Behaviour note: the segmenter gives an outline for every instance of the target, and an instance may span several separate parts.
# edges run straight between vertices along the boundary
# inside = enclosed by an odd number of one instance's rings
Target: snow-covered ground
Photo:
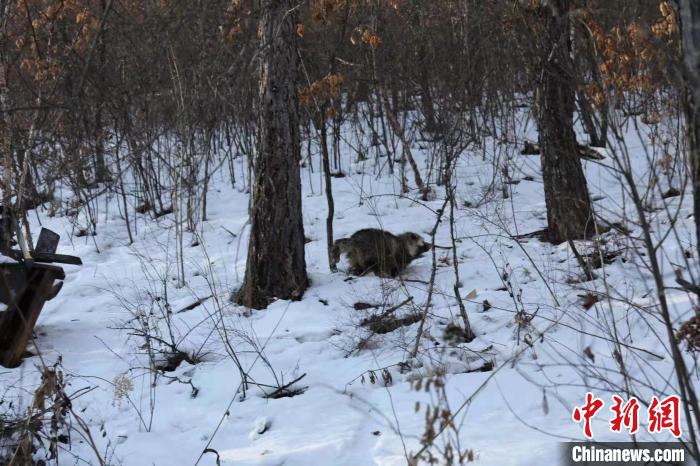
[[[302,168],[306,261],[311,285],[300,302],[277,301],[264,310],[251,312],[229,303],[229,294],[239,286],[245,269],[248,195],[238,187],[232,188],[223,169],[214,176],[208,202],[208,218],[196,234],[186,232],[184,246],[184,287],[177,278],[177,249],[173,214],[153,220],[147,215],[137,216],[135,242],[130,246],[117,196],[99,198],[98,236],[72,237],[73,226],[66,217],[48,217],[43,210],[29,216],[36,232],[41,224],[63,235],[58,252],[81,256],[83,267],[66,266],[67,277],[62,292],[45,306],[36,328],[38,350],[49,366],[61,355],[69,393],[79,393],[72,406],[89,425],[99,450],[110,465],[215,465],[261,465],[406,465],[406,455],[420,450],[428,406],[438,406],[439,392],[426,381],[444,374],[446,399],[453,414],[460,448],[473,450],[478,465],[557,465],[562,441],[583,439],[581,427],[571,420],[572,407],[582,404],[588,386],[608,402],[619,379],[614,352],[617,346],[605,337],[613,326],[628,347],[622,350],[632,372],[660,394],[675,392],[664,380],[674,380],[662,324],[654,321],[654,286],[633,249],[599,271],[597,281],[570,283],[582,273],[568,245],[555,246],[532,239],[516,241],[508,237],[545,227],[545,208],[538,156],[518,156],[515,148],[491,143],[463,154],[458,167],[456,229],[462,297],[477,338],[469,344],[444,338],[447,324],[461,322],[453,288],[455,279],[450,250],[437,250],[437,278],[420,351],[412,358],[418,322],[382,335],[371,336],[359,322],[412,296],[412,304],[395,311],[400,316],[424,309],[432,261],[430,253],[410,264],[403,283],[371,276],[348,278],[347,273],[329,273],[325,239],[326,202],[318,169]],[[443,188],[435,187],[435,199],[423,202],[414,194],[399,198],[399,174],[377,176],[373,160],[357,162],[345,145],[346,178],[333,178],[336,238],[344,237],[363,227],[379,227],[393,232],[414,231],[428,238],[444,199]],[[583,162],[597,212],[613,221],[632,213],[608,159]],[[0,370],[5,401],[26,407],[40,378],[38,357],[31,357],[20,368]],[[686,195],[678,219],[678,237],[667,239],[662,260],[669,283],[693,243],[692,198]],[[142,330],[146,328],[196,358],[154,379]],[[493,157],[511,153],[511,175],[518,183],[508,185],[509,199],[503,199],[497,173],[495,192],[487,193],[494,176]],[[302,376],[292,387],[304,390],[294,397],[265,398],[273,389],[248,384],[244,392],[233,354],[257,383],[280,387]],[[640,189],[646,189],[650,164],[642,148],[647,143],[630,131],[628,137]],[[86,444],[75,436],[63,463],[97,463]],[[685,293],[676,292],[670,301],[679,324],[692,315],[692,305]],[[606,414],[592,425],[597,439],[626,441],[625,435],[610,433]],[[607,290],[617,296],[584,310],[585,289]],[[667,211],[652,211],[654,230],[660,235],[668,230]],[[436,244],[451,245],[447,216],[437,230]],[[416,141],[412,150],[425,170],[428,143]],[[612,250],[630,243],[614,231],[603,236]],[[533,316],[529,324],[519,326],[517,317]],[[368,303],[379,307],[356,310],[355,303]],[[581,252],[591,252],[590,245],[577,243]],[[666,199],[674,209],[681,197]],[[239,157],[236,170],[245,170]]]

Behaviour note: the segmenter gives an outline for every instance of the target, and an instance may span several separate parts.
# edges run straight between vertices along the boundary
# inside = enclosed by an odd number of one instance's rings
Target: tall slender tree
[[[676,5],[678,9],[680,18],[684,60],[686,67],[687,97],[685,107],[689,162],[691,169],[693,183],[694,215],[696,227],[696,246],[700,255],[700,3],[696,0],[677,0]]]
[[[556,243],[585,237],[593,231],[593,216],[585,177],[579,157],[573,123],[575,104],[575,83],[571,53],[569,20],[570,0],[549,0],[539,9],[544,25],[541,41],[541,74],[537,91],[537,114],[545,196],[548,223],[547,230],[549,240]]]
[[[10,0],[0,0],[0,111],[2,115],[0,119],[0,167],[2,174],[0,181],[2,196],[0,203],[3,209],[0,213],[0,253],[9,255],[10,251],[13,232],[13,208],[12,204],[13,188],[13,157],[11,143],[11,124],[9,110],[9,92],[7,80],[7,39],[8,15],[10,11]]]
[[[239,304],[254,308],[265,308],[273,298],[300,299],[308,285],[305,267],[304,247],[305,243],[301,205],[299,106],[296,84],[299,67],[296,2],[289,0],[263,0],[259,27],[260,49],[260,77],[259,126],[256,158],[254,162],[254,186],[252,191],[251,228],[245,278],[236,300]]]

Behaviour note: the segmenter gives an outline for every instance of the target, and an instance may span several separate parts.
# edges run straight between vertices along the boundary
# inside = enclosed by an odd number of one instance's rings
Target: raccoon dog
[[[351,266],[350,274],[361,275],[371,271],[381,277],[394,277],[401,273],[410,262],[432,248],[430,244],[426,243],[420,235],[412,232],[407,232],[397,235],[378,229],[361,229],[348,238],[336,240],[333,248],[334,262],[338,263],[341,254],[346,254]]]

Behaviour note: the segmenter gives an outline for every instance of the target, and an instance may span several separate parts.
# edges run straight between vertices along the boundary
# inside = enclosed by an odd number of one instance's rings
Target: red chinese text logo
[[[679,418],[679,409],[680,401],[678,396],[669,396],[662,400],[654,395],[648,409],[649,427],[649,432],[655,433],[664,430],[668,430],[677,438],[681,436],[681,432]]]
[[[680,424],[680,399],[676,394],[660,399],[653,395],[646,411],[647,429],[649,433],[659,433],[665,431],[669,432],[678,439],[682,434]],[[626,401],[617,395],[612,395],[613,404],[610,410],[613,414],[613,418],[609,422],[609,427],[612,432],[622,432],[624,428],[629,434],[634,434],[638,431],[640,423],[640,403],[637,398],[633,397]],[[583,422],[583,433],[589,439],[593,438],[592,427],[592,420],[604,406],[604,401],[588,391],[585,398],[585,404],[574,408],[571,418],[577,423]]]
[[[576,407],[572,413],[572,417],[575,422],[580,423],[583,419],[584,423],[584,435],[588,438],[592,438],[591,420],[592,420],[600,409],[604,406],[604,402],[600,399],[594,397],[592,393],[588,392],[586,395],[586,404],[581,407]]]

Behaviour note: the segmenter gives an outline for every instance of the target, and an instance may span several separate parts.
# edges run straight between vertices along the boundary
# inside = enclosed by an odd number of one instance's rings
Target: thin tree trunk
[[[696,247],[700,256],[700,4],[695,0],[676,0],[677,5],[680,16],[684,59],[686,67],[687,87],[687,96],[685,108],[687,130],[688,152],[693,182],[694,214],[696,229]]]
[[[204,177],[203,181],[202,194],[201,221],[203,222],[207,221],[207,196],[209,187],[210,167],[210,163],[212,155],[212,143],[213,137],[211,132],[208,131],[206,132],[207,136],[205,137],[206,143],[206,148],[204,166]]]
[[[586,237],[594,231],[592,211],[585,177],[578,154],[575,133],[573,127],[573,117],[575,104],[574,87],[571,75],[573,68],[570,53],[570,39],[568,19],[570,0],[553,0],[541,10],[545,26],[542,38],[542,74],[537,92],[537,113],[544,186],[548,223],[547,231],[549,240],[556,243]]]
[[[254,166],[254,185],[252,193],[251,230],[244,283],[235,299],[240,305],[256,308],[265,308],[273,298],[300,299],[308,285],[305,267],[304,246],[305,242],[301,207],[300,148],[298,94],[295,86],[299,65],[296,29],[296,2],[289,0],[263,0],[259,31],[261,46],[260,92],[258,148]]]
[[[402,144],[403,150],[403,154],[402,158],[406,158],[411,166],[414,176],[415,183],[421,194],[421,199],[428,200],[428,196],[430,192],[430,187],[424,185],[418,166],[413,157],[409,141],[406,138],[405,133],[396,116],[391,109],[387,108],[387,117],[389,123],[392,129],[399,139]],[[387,101],[387,107],[389,104]]]
[[[125,174],[122,170],[120,158],[121,142],[119,138],[116,146],[115,154],[120,192],[122,200],[124,211],[124,215],[125,223],[127,230],[129,238],[129,246],[134,242],[131,230],[130,219],[128,210],[129,206],[127,200],[127,196],[125,188],[123,179]],[[121,136],[115,136],[118,138]]]
[[[7,58],[0,49],[0,111],[2,115],[0,122],[0,151],[2,151],[2,168],[3,172],[2,181],[2,212],[0,212],[2,219],[0,226],[0,253],[9,255],[11,248],[11,242],[13,234],[13,221],[14,215],[12,203],[13,187],[13,158],[11,142],[11,132],[12,130],[9,109],[9,92],[7,78],[6,62]],[[6,33],[9,9],[9,4],[8,0],[2,0],[0,4],[0,33],[4,37]]]
[[[606,134],[607,130],[606,125],[601,123],[600,130],[596,124],[595,110],[582,91],[577,92],[579,114],[585,130],[589,137],[591,146],[604,148],[606,145]]]
[[[332,179],[330,167],[330,157],[327,138],[327,124],[325,116],[326,106],[324,105],[321,110],[320,133],[320,138],[322,161],[325,185],[325,193],[327,202],[328,210],[326,221],[327,245],[327,252],[329,263],[330,272],[337,272],[337,268],[333,253],[333,243],[334,236],[333,229],[334,207],[334,201],[332,193]]]

